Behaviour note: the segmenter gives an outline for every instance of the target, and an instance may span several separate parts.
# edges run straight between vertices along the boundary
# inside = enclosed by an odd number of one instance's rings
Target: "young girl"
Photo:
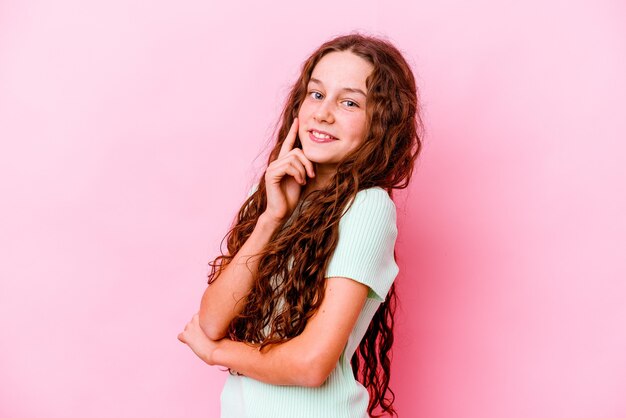
[[[228,251],[211,262],[212,269],[199,311],[177,337],[209,365],[227,366],[229,373],[221,394],[221,418],[310,418],[369,417],[377,407],[392,416],[394,395],[389,386],[395,291],[394,281],[399,271],[395,258],[396,212],[391,190],[407,188],[421,147],[417,94],[413,73],[399,51],[386,40],[354,33],[324,42],[303,64],[301,75],[294,85],[281,115],[282,125],[262,180],[252,188],[227,236]]]

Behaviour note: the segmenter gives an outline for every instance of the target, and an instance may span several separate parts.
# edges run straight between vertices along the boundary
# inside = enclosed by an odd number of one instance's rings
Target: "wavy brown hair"
[[[367,133],[362,145],[343,158],[331,180],[325,188],[313,191],[305,198],[308,203],[289,225],[278,229],[260,256],[256,281],[246,297],[243,310],[229,325],[228,338],[255,345],[261,349],[268,345],[286,341],[302,333],[309,319],[319,308],[324,295],[326,268],[338,242],[338,226],[341,215],[360,190],[380,186],[393,198],[393,189],[402,189],[408,186],[421,145],[421,124],[415,79],[410,67],[398,49],[387,40],[354,32],[326,41],[303,63],[300,76],[292,87],[284,105],[274,146],[269,156],[267,166],[278,157],[280,149],[307,93],[307,86],[314,67],[325,54],[335,51],[350,51],[371,63],[375,67],[366,80],[367,92],[366,107]],[[389,386],[394,317],[397,298],[393,283],[386,299],[379,307],[351,360],[354,376],[367,388],[370,395],[368,409],[371,416],[377,406],[390,415],[398,416],[392,405],[395,397]],[[246,199],[226,236],[228,251],[210,262],[209,284],[213,282],[250,236],[260,215],[264,212],[267,202],[263,172],[257,190]],[[279,283],[272,283],[272,276],[283,278]],[[294,147],[303,148],[297,137]],[[283,304],[278,311],[277,301],[282,298]],[[287,265],[291,257],[292,267]]]

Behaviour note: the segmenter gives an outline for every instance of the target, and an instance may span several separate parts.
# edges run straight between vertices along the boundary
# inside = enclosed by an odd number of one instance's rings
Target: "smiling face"
[[[307,94],[302,103],[298,114],[299,122],[298,134],[305,157],[316,164],[316,172],[323,178],[327,178],[333,174],[339,161],[364,141],[366,134],[366,78],[374,68],[369,62],[349,51],[334,51],[323,56],[313,69],[308,85]],[[314,131],[322,131],[334,137],[330,140],[313,136]]]

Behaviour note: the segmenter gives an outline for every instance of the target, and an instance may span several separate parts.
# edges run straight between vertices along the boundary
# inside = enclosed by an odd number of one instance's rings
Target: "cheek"
[[[365,137],[366,133],[366,124],[364,119],[358,119],[360,120],[355,120],[351,125],[351,129],[354,134],[353,136],[355,141],[361,142]]]
[[[306,113],[307,111],[311,106],[311,105],[310,101],[308,97],[305,97],[302,101],[300,105],[300,108],[299,112],[302,113]]]
[[[305,142],[304,139],[307,134],[308,136],[308,133],[301,127],[298,129],[297,140],[301,141],[300,142],[300,147],[303,147]]]

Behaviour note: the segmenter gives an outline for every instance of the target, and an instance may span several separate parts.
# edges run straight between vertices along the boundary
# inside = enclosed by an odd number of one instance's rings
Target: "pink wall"
[[[386,35],[402,49],[416,70],[428,129],[422,157],[409,192],[398,196],[400,297],[392,386],[401,417],[456,418],[614,418],[626,416],[626,202],[625,183],[626,6],[619,1],[555,2],[407,2],[391,5],[381,1],[321,2],[296,6],[292,1],[270,10],[265,2],[245,4],[116,0],[96,2],[0,2],[0,191],[2,195],[0,235],[0,417],[218,417],[219,393],[226,374],[201,362],[176,337],[198,307],[211,259],[263,158],[256,158],[263,150],[287,90],[307,55],[328,37],[355,29]]]

